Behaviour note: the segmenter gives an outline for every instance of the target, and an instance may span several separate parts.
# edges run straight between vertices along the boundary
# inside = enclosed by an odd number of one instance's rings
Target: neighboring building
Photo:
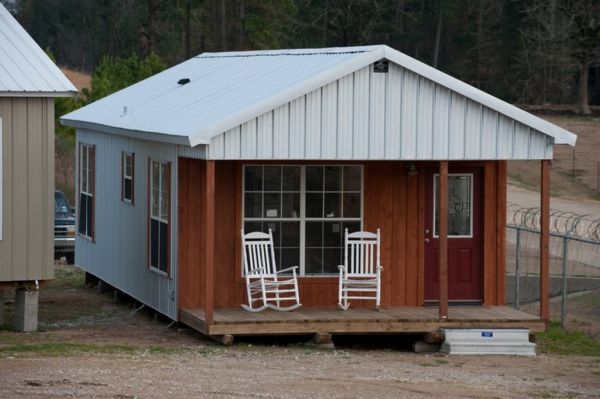
[[[505,259],[506,160],[543,160],[543,210],[548,206],[548,167],[555,144],[575,145],[576,135],[519,109],[384,45],[363,47],[218,53],[205,53],[61,118],[62,123],[77,128],[79,234],[76,244],[76,265],[175,320],[180,320],[209,335],[332,332],[429,332],[444,326],[526,326],[537,332],[545,327],[538,318],[504,307]],[[279,266],[300,265],[301,310],[284,313],[246,313],[239,307],[245,301],[240,229],[248,231],[274,229]],[[337,272],[345,229],[381,229],[383,277],[381,314],[322,310],[337,304]],[[447,236],[438,237],[435,218],[437,177],[440,171],[451,195]],[[477,305],[448,315],[447,301]],[[542,278],[547,280],[547,247],[543,247]],[[448,291],[438,284],[445,270],[448,274]],[[440,310],[422,305],[440,299]],[[449,252],[440,254],[439,246],[447,245]],[[547,313],[547,294],[541,310]]]
[[[17,287],[17,328],[29,330],[37,327],[37,296],[36,287],[42,282],[53,278],[54,176],[54,98],[74,95],[77,91],[50,59],[10,14],[0,3],[0,291],[7,287]],[[25,316],[27,309],[36,310]]]

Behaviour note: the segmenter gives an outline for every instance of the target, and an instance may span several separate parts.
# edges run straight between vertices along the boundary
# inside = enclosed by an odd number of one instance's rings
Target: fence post
[[[516,230],[516,239],[515,262],[515,297],[514,304],[515,302],[515,307],[518,311],[519,307],[520,293],[519,294],[520,284],[520,235],[521,231],[518,227]]]
[[[561,315],[561,325],[564,329],[566,323],[567,303],[567,276],[568,254],[568,249],[569,241],[568,236],[563,236],[563,251],[562,274],[562,292]]]

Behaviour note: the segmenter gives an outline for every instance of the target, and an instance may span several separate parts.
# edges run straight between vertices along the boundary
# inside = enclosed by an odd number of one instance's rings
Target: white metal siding
[[[95,242],[79,237],[76,241],[76,264],[87,271],[135,298],[141,302],[176,321],[177,317],[177,157],[204,158],[204,149],[165,144],[88,131],[78,130],[76,141],[96,145],[95,234]],[[171,162],[171,260],[171,277],[167,278],[147,268],[147,252],[148,194],[147,189],[148,157]],[[135,153],[135,205],[121,202],[121,151]]]
[[[358,70],[213,138],[209,146],[210,159],[297,159],[382,160],[434,160],[439,159],[460,160],[529,159],[552,158],[553,139],[545,134],[535,130],[395,64],[390,63],[388,73],[374,73],[371,65]]]

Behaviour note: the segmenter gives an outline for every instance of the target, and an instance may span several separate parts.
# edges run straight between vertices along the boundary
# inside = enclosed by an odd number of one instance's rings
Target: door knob
[[[430,242],[429,238],[425,238],[425,243],[429,243]]]

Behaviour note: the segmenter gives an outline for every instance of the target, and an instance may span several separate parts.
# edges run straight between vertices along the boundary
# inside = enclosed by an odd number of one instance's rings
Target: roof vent
[[[379,60],[373,64],[374,68],[373,71],[376,73],[388,73],[388,61],[384,60]]]
[[[188,78],[184,78],[180,79],[177,83],[180,85],[184,85],[190,82],[190,79]]]

